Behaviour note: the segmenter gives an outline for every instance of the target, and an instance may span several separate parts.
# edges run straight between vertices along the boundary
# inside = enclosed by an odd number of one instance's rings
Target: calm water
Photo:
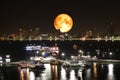
[[[22,69],[19,69],[21,68],[15,66],[9,67],[1,67],[0,70],[0,80],[78,80],[78,77],[80,78],[79,80],[120,80],[120,64],[118,63],[111,63],[107,64],[99,63],[93,63],[93,66],[90,68],[84,71],[81,71],[80,68],[76,67],[78,68],[64,68],[61,66],[55,65],[45,64],[46,69],[34,70],[36,69],[32,70],[28,68]]]

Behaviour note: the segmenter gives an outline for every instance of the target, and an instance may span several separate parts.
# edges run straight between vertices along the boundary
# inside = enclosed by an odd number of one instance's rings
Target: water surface
[[[65,67],[67,68],[60,66],[62,65],[55,65],[45,64],[45,68],[47,69],[39,69],[39,70],[27,68],[22,69],[16,66],[6,67],[1,67],[0,70],[0,80],[119,80],[120,78],[120,66],[119,68],[120,64],[118,63],[108,63],[110,64],[102,63],[93,63],[93,66],[92,67],[87,69],[83,71],[82,72],[80,67],[74,67],[76,68],[70,67]]]

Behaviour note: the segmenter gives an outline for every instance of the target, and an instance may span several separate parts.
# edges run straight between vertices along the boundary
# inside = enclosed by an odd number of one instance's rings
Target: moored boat
[[[41,61],[37,60],[38,61],[30,62],[29,65],[30,68],[41,69],[45,69],[44,65]]]
[[[76,60],[72,61],[74,60],[70,61],[71,60],[67,61],[64,61],[62,65],[64,67],[85,67],[90,66],[87,62],[83,60],[75,61]]]

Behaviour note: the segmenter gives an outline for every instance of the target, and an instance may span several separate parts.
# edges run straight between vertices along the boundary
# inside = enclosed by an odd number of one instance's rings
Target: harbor
[[[27,67],[21,68],[15,65],[8,65],[8,64],[5,66],[0,66],[0,77],[1,75],[0,79],[3,80],[24,80],[28,79],[33,80],[58,80],[56,79],[65,80],[80,80],[80,79],[84,80],[88,79],[86,80],[92,79],[90,80],[103,79],[111,80],[109,79],[115,80],[119,80],[118,72],[120,72],[119,65],[120,67],[119,63],[115,63],[111,62],[110,63],[106,62],[105,63],[93,62],[92,66],[88,68],[83,69],[82,67],[63,67],[62,65],[48,64],[44,64],[45,68],[46,69],[35,69]],[[12,75],[11,73],[12,71]],[[107,76],[104,76],[105,75]],[[16,77],[13,77],[14,76]]]
[[[0,62],[0,79],[3,80],[27,80],[25,79],[32,80],[81,80],[101,80],[99,79],[108,80],[119,80],[119,76],[118,75],[120,71],[119,72],[120,60],[118,59],[114,59],[114,55],[119,55],[116,53],[112,53],[110,56],[109,52],[105,53],[103,51],[107,50],[105,49],[100,49],[100,52],[98,49],[94,49],[95,51],[94,53],[90,45],[89,53],[84,49],[80,49],[79,45],[80,46],[86,44],[84,48],[86,48],[90,44],[96,46],[96,44],[98,45],[98,43],[92,42],[94,41],[88,42],[78,41],[78,43],[75,41],[66,41],[54,42],[44,41],[34,42],[30,41],[22,42],[11,41],[9,42],[5,41],[7,42],[2,42],[0,46],[2,45],[1,50],[6,51],[5,53],[4,51],[4,55],[1,55]],[[40,65],[38,66],[37,62],[35,62],[39,60],[42,62],[43,67],[41,69]],[[63,66],[64,62],[73,62],[68,64],[70,65],[68,66]],[[19,47],[18,48],[10,46],[14,44],[19,45]],[[83,61],[86,63],[81,63],[78,61]],[[7,48],[9,51],[9,55],[6,50]],[[108,53],[108,55],[103,55],[103,53],[106,54]],[[59,52],[56,54],[54,54],[54,52]],[[76,47],[74,44],[78,45],[77,46],[77,49]],[[113,49],[116,51],[116,49],[114,48],[110,48]],[[4,47],[4,49],[2,49],[3,45]],[[88,63],[90,63],[89,67],[88,64]],[[22,51],[21,49],[20,47],[22,47]],[[37,66],[37,68],[34,67]],[[105,43],[107,42],[102,42]],[[81,54],[82,56],[79,55]],[[44,46],[43,44],[44,42]],[[27,45],[27,49],[26,47]],[[67,48],[68,46],[68,50]],[[24,56],[23,54],[24,52]],[[19,53],[19,57],[18,55]],[[87,66],[86,64],[87,62]]]

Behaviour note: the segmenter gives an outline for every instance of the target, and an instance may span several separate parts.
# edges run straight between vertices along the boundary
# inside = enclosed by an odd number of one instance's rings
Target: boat
[[[45,69],[44,65],[41,61],[37,60],[33,62],[30,62],[29,64],[29,68],[31,68],[34,69],[32,68],[37,69]]]
[[[20,61],[18,65],[18,67],[23,68],[28,68],[28,62],[26,61]]]
[[[31,61],[20,61],[18,65],[22,68],[26,68],[37,69],[45,69],[44,63],[37,57],[36,57]]]
[[[62,65],[64,67],[80,67],[81,65],[80,63],[79,65],[77,61],[72,61],[68,60],[70,61],[64,61]]]
[[[35,68],[40,69],[45,69],[44,63],[42,61],[39,57],[34,57],[34,59],[33,60],[29,62],[29,68],[34,68],[37,69]]]
[[[77,61],[75,60],[70,60],[68,61],[64,61],[62,65],[64,67],[84,67],[88,66],[88,63],[86,61],[82,60]]]

